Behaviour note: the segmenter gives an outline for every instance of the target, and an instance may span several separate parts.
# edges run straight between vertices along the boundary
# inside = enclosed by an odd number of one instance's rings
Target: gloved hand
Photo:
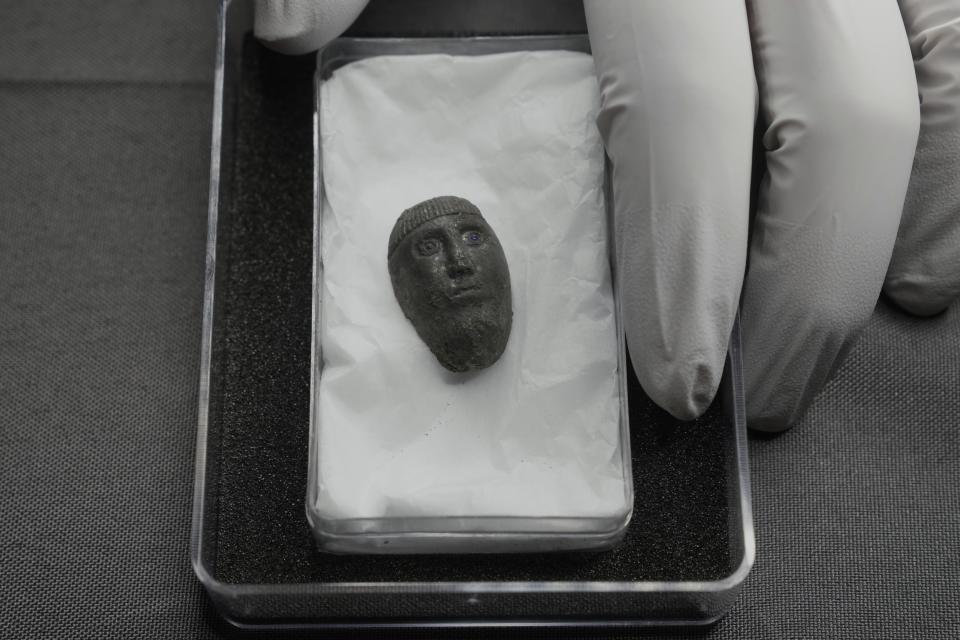
[[[748,425],[771,432],[791,426],[831,375],[870,316],[882,286],[899,305],[917,314],[939,313],[960,295],[960,14],[960,0],[900,0],[900,13],[894,0],[716,0],[693,2],[662,0],[584,0],[601,93],[600,130],[614,166],[616,254],[627,337],[635,370],[650,398],[680,419],[701,415],[717,392],[736,308],[741,303]],[[268,45],[290,54],[316,49],[341,33],[366,5],[366,0],[258,0],[255,31]],[[767,168],[759,185],[751,241],[748,249],[748,216],[759,85],[761,134]]]
[[[254,0],[254,34],[265,45],[279,52],[287,54],[304,54],[319,49],[345,31],[367,5],[368,0]]]
[[[900,12],[895,0],[712,0],[708,2],[670,2],[662,0],[585,0],[588,29],[601,87],[602,110],[599,125],[614,166],[616,242],[628,341],[641,383],[654,400],[680,419],[700,415],[715,394],[741,289],[743,350],[748,426],[776,432],[792,425],[830,376],[870,316],[883,286],[892,300],[916,314],[937,314],[960,295],[960,0],[900,0]],[[756,81],[759,88],[759,118],[766,169],[759,187],[748,253],[748,208]]]

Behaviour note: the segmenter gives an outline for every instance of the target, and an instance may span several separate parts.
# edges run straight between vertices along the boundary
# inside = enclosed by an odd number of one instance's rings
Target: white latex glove
[[[668,0],[584,0],[602,95],[600,127],[613,163],[617,248],[628,343],[642,384],[656,402],[681,419],[703,412],[715,393],[740,290],[744,257],[749,255],[741,305],[748,425],[759,430],[781,430],[793,424],[830,376],[873,311],[893,254],[886,288],[892,298],[910,310],[925,313],[943,310],[960,291],[960,0],[901,0],[902,18],[895,0],[726,0],[672,2]],[[759,86],[761,132],[767,168],[760,185],[749,253],[746,249],[751,130],[754,116],[754,76]],[[921,142],[913,164],[920,119],[917,85],[924,104]],[[909,181],[910,192],[898,240],[897,233]]]
[[[897,240],[884,287],[885,292],[903,308],[920,315],[929,315],[941,312],[960,296],[960,0],[900,0],[900,7],[912,50],[921,100],[921,120],[920,137]]]
[[[367,5],[368,0],[255,0],[254,35],[269,47],[284,54],[302,54],[317,50],[344,32]]]

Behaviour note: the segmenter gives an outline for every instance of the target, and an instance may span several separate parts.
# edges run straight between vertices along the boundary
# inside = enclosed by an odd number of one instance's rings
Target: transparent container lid
[[[265,51],[251,38],[252,1],[225,0],[221,6],[211,157],[211,180],[192,546],[193,568],[222,616],[240,626],[352,628],[377,626],[552,625],[632,626],[706,624],[720,618],[732,604],[754,560],[738,326],[733,331],[720,397],[703,417],[692,423],[676,422],[650,402],[630,372],[628,382],[635,514],[620,545],[600,552],[467,556],[362,556],[319,553],[304,515],[309,429],[313,206],[315,202],[313,160],[315,57],[285,58]],[[404,46],[415,52],[430,42],[383,39],[362,46]],[[550,36],[525,39],[529,47],[557,48],[559,40]],[[499,47],[491,38],[462,45]]]
[[[584,83],[569,85],[570,79],[593,76],[582,37],[385,40],[339,39],[319,53],[317,72],[317,193],[314,215],[313,359],[310,462],[307,513],[322,549],[343,552],[390,553],[481,553],[608,548],[623,536],[633,504],[624,335],[619,325],[619,300],[614,296],[612,239],[596,241],[611,228],[605,208],[603,160],[585,154],[599,145],[599,133],[582,133],[594,95]],[[412,188],[486,190],[493,186],[510,194],[510,203],[492,198],[502,243],[523,268],[513,273],[514,305],[545,304],[550,312],[522,310],[514,318],[513,336],[500,362],[482,374],[456,379],[433,373],[440,369],[422,348],[410,354],[402,336],[409,322],[392,306],[381,310],[381,300],[394,301],[385,270],[374,267],[386,249],[367,240],[388,233],[396,214],[380,215]],[[491,72],[514,74],[503,86],[526,82],[550,93],[515,110],[543,109],[543,119],[558,123],[556,131],[532,133],[530,139],[515,134],[494,153],[497,164],[513,164],[522,175],[524,163],[537,162],[534,178],[473,176],[474,167],[494,161],[485,143],[489,129],[503,128],[514,95],[497,86]],[[353,340],[344,349],[363,341],[390,346],[377,360],[365,359],[362,349],[341,360],[336,392],[326,391],[336,424],[326,426],[321,418],[324,319],[324,278],[339,265],[335,289],[350,301],[334,301],[339,333],[348,327]],[[330,207],[324,184],[339,175],[346,186],[335,187],[345,221],[331,224],[355,230],[339,234],[330,259],[323,254],[324,215]],[[338,113],[323,102],[321,87],[342,65],[370,57],[393,56],[378,66],[348,69]],[[345,380],[379,379],[383,371],[407,368],[423,354],[427,361],[380,395],[373,388],[344,388]],[[350,174],[323,175],[323,128],[327,120],[337,123],[329,152],[349,157]],[[412,494],[405,494],[401,477],[383,487],[375,482],[386,457],[418,478]],[[516,203],[520,193],[550,211],[555,234],[529,233],[537,214]],[[385,510],[383,517],[341,517],[348,492]],[[421,506],[424,479],[434,469],[437,489],[466,466],[470,471],[452,480],[454,497],[438,501],[435,491]],[[384,203],[369,203],[363,188],[386,175],[395,186]],[[411,149],[403,162],[413,164],[400,179],[389,149],[418,146],[434,149],[420,157]],[[432,76],[435,88],[453,102],[441,108],[450,130],[438,131],[431,109],[441,109],[439,94],[421,97]],[[539,516],[528,513],[496,514],[506,501],[515,506],[525,498],[530,510],[552,503],[557,512]],[[341,471],[323,473],[324,428],[334,431],[325,438],[344,447],[325,458]],[[529,153],[542,137],[566,140],[554,155]],[[438,419],[430,407],[441,413],[444,428],[461,435],[453,441],[425,431]],[[549,392],[576,383],[591,391],[573,401]],[[521,56],[479,58],[488,53],[522,53],[544,49],[558,55],[533,59]],[[492,424],[501,424],[517,452],[489,437]],[[413,433],[386,451],[370,450],[396,432]],[[573,170],[595,175],[573,185],[547,175],[567,175]],[[417,431],[397,422],[403,411],[427,422]],[[456,151],[439,161],[431,135]],[[610,438],[616,442],[616,462],[607,462],[608,451],[595,447]],[[587,303],[611,309],[610,316],[575,311]],[[478,475],[505,486],[479,489],[469,483]],[[529,363],[548,356],[554,363],[548,375]],[[343,415],[343,405],[364,397],[355,414]],[[587,292],[575,283],[582,279],[606,284]],[[414,53],[443,55],[405,63],[403,58]],[[467,67],[445,56],[469,56],[477,62]],[[475,91],[469,104],[458,104],[456,96]],[[449,185],[453,165],[466,172]],[[564,360],[568,374],[558,380],[557,363]],[[364,488],[342,488],[343,476]],[[415,85],[418,93],[388,98]],[[448,416],[461,416],[465,423],[451,426]],[[322,487],[338,481],[338,495]],[[363,122],[351,117],[363,105]],[[357,440],[364,442],[362,453],[352,448]],[[571,346],[589,340],[590,349]],[[396,514],[405,507],[417,515]],[[544,429],[542,415],[553,415]],[[573,261],[571,255],[596,257]],[[616,487],[606,474],[618,475]],[[451,467],[448,460],[467,456]],[[447,77],[455,65],[457,78]]]

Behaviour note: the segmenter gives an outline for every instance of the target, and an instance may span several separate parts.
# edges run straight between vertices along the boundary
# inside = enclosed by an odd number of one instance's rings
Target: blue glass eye
[[[467,244],[474,245],[478,245],[482,242],[483,238],[481,233],[477,231],[469,231],[464,234],[464,239]]]

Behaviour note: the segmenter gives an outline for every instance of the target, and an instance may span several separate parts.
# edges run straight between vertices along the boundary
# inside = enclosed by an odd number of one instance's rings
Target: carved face
[[[509,272],[504,253],[497,237],[481,215],[470,213],[452,213],[428,220],[408,233],[389,257],[389,270],[394,291],[404,313],[414,326],[418,334],[445,368],[458,373],[490,366],[500,357],[507,343],[512,323],[512,308]]]

